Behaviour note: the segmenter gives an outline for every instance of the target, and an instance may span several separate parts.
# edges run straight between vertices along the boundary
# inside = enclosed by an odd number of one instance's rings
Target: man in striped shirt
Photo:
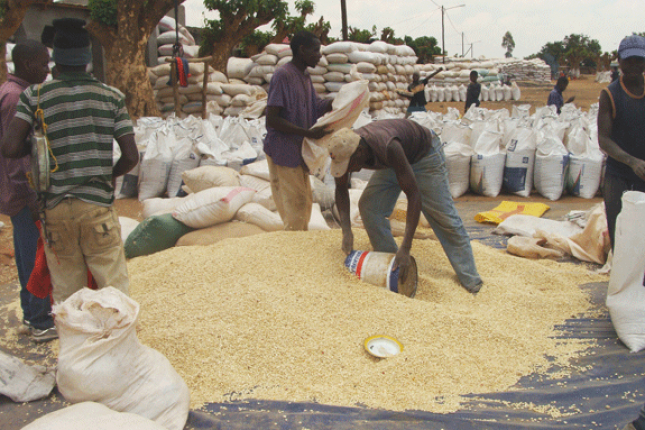
[[[90,41],[82,20],[67,18],[54,21],[55,32],[53,58],[59,73],[58,78],[40,85],[33,85],[22,93],[15,117],[0,144],[3,156],[16,158],[30,153],[26,143],[37,109],[42,109],[52,153],[50,186],[44,194],[44,220],[47,233],[45,251],[52,281],[54,302],[62,301],[87,284],[87,270],[90,270],[99,288],[112,286],[128,294],[128,278],[118,216],[113,208],[114,194],[114,178],[126,173],[136,165],[138,157],[131,121],[126,108],[123,94],[114,88],[102,84],[85,71],[91,60]],[[114,138],[121,149],[122,156],[114,166],[112,159]]]

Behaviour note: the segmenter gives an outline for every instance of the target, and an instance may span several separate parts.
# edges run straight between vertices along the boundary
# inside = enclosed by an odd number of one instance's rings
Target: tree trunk
[[[174,5],[174,0],[149,0],[146,4],[136,0],[120,0],[117,4],[117,28],[112,28],[93,21],[86,26],[89,32],[99,40],[104,50],[106,61],[106,82],[120,90],[126,95],[126,103],[130,116],[135,119],[145,116],[160,116],[148,76],[145,60],[147,42],[151,33],[160,20]],[[178,0],[182,3],[186,0]]]
[[[126,96],[125,100],[130,116],[134,119],[146,116],[161,116],[156,103],[145,63],[146,43],[117,39],[111,50],[105,50],[106,64],[106,79],[107,83],[120,89]]]

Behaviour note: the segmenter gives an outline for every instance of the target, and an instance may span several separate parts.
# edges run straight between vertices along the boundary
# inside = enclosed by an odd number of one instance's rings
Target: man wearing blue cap
[[[0,144],[3,157],[16,158],[29,154],[29,147],[25,142],[34,121],[34,113],[42,109],[52,155],[50,185],[44,194],[45,253],[53,287],[54,302],[62,302],[88,283],[87,271],[90,270],[99,288],[112,286],[128,294],[128,278],[118,217],[113,207],[114,195],[113,179],[130,171],[139,160],[131,121],[125,105],[124,95],[116,89],[101,83],[85,71],[91,60],[90,39],[83,20],[66,18],[54,20],[53,59],[59,74],[55,79],[40,85],[32,85],[21,94],[16,114]],[[117,141],[122,153],[118,162],[113,165],[113,140]]]
[[[621,198],[624,192],[630,190],[645,192],[645,82],[643,73],[645,72],[645,38],[635,35],[624,38],[621,42],[618,51],[618,60],[621,71],[620,77],[601,91],[599,103],[598,124],[598,135],[600,147],[608,156],[603,187],[603,194],[608,226],[612,247],[614,246],[616,219],[622,207]]]

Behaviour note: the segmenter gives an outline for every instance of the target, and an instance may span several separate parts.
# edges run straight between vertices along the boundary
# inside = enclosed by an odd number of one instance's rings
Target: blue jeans
[[[24,320],[30,323],[33,327],[41,330],[53,327],[53,320],[50,314],[51,310],[51,303],[49,297],[44,299],[37,298],[28,291],[26,287],[30,276],[34,266],[39,232],[37,227],[32,218],[31,211],[26,205],[19,213],[11,217],[13,228],[15,257],[19,280],[21,286],[20,295],[21,306]]]
[[[443,153],[440,147],[435,144],[430,153],[412,166],[413,171],[422,199],[422,212],[432,227],[461,283],[466,288],[471,290],[483,283],[477,271],[468,234],[454,205],[449,189]],[[391,232],[389,219],[401,191],[394,170],[390,168],[375,171],[362,194],[359,204],[360,214],[374,251],[396,253],[398,248]]]
[[[645,405],[644,405],[639,414],[638,418],[634,421],[632,423],[636,430],[645,430]]]

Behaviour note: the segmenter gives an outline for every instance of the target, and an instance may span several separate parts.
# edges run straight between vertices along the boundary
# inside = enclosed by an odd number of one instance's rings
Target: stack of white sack
[[[394,113],[405,111],[410,101],[398,95],[396,90],[406,90],[414,72],[422,69],[422,65],[416,65],[417,57],[410,47],[403,45],[396,46],[380,41],[369,44],[343,41],[330,44],[321,48],[323,55],[317,66],[308,69],[315,90],[322,98],[334,98],[345,84],[363,79],[369,83],[370,98],[369,109],[376,115],[380,110],[389,109]],[[269,44],[263,52],[247,60],[234,58],[229,59],[228,72],[230,78],[242,79],[248,83],[262,85],[266,88],[276,68],[281,66],[291,60],[292,54],[289,45]],[[354,65],[361,76],[350,73]]]
[[[155,118],[140,118],[135,127],[135,137],[141,153],[139,165],[125,176],[118,179],[115,196],[119,198],[138,197],[140,201],[155,197],[165,196],[174,197],[180,193],[183,172],[202,165],[228,166],[238,170],[244,165],[264,157],[262,145],[266,130],[264,118],[248,120],[240,118],[211,115],[205,120],[192,115],[180,120],[173,117],[166,120]],[[120,153],[115,143],[114,148],[114,163],[118,160]]]
[[[278,213],[271,192],[267,160],[263,160],[243,166],[239,173],[233,169],[221,166],[203,166],[184,172],[182,176],[185,184],[182,188],[189,194],[185,197],[163,198],[152,198],[144,201],[142,214],[144,218],[171,213],[174,218],[189,227],[196,229],[204,229],[235,220],[255,225],[266,231],[284,230],[284,225]],[[323,209],[330,209],[333,203],[333,190],[311,175],[310,179],[315,200],[309,225],[310,230],[330,229],[322,213]]]

